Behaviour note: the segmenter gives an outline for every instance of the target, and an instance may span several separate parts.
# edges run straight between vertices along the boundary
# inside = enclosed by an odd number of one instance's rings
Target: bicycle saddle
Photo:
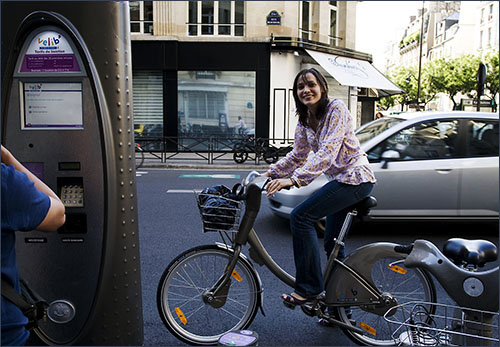
[[[369,196],[355,204],[350,208],[355,209],[356,209],[358,213],[358,217],[360,217],[368,214],[371,208],[375,207],[377,205],[377,201],[375,197],[373,196]]]
[[[484,240],[469,240],[458,238],[451,238],[445,244],[443,250],[443,254],[454,261],[455,264],[459,265],[463,263],[463,262],[481,267],[486,263],[497,259],[497,247],[491,242]]]

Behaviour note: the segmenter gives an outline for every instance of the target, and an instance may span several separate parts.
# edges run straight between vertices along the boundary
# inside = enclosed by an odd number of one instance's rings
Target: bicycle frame
[[[469,307],[481,310],[494,311],[498,311],[499,305],[499,268],[498,266],[490,270],[482,272],[472,272],[461,268],[452,263],[435,245],[428,241],[424,240],[416,240],[411,252],[405,260],[405,264],[408,268],[417,267],[423,268],[427,270],[436,278],[446,291],[450,297],[456,301],[459,306]],[[475,285],[477,291],[467,293],[466,287],[466,282]]]
[[[361,248],[351,254],[343,261],[336,260],[339,249],[356,213],[354,211],[349,213],[344,223],[329,260],[324,273],[326,293],[325,303],[330,306],[345,306],[362,305],[365,310],[382,315],[391,307],[398,303],[391,298],[383,295],[371,281],[371,276],[365,264],[381,257],[402,256],[394,251],[395,243],[376,243]],[[246,195],[246,210],[233,244],[234,254],[226,269],[225,273],[206,294],[211,297],[223,295],[228,284],[237,259],[240,255],[242,246],[248,242],[251,247],[249,251],[251,259],[260,265],[264,265],[280,280],[291,287],[295,287],[295,278],[280,267],[269,254],[255,232],[253,226],[260,207],[262,191],[268,179],[257,177],[247,188]],[[337,281],[340,277],[343,281]]]

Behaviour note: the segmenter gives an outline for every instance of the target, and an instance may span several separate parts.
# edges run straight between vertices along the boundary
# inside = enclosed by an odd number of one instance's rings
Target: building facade
[[[293,137],[296,120],[291,88],[294,77],[304,67],[317,67],[329,79],[330,97],[344,100],[353,114],[357,115],[357,123],[373,119],[374,102],[379,96],[378,88],[368,88],[370,84],[353,86],[342,84],[310,55],[317,51],[331,58],[348,59],[344,66],[368,63],[371,67],[371,54],[354,51],[355,39],[356,1],[143,1],[130,3],[130,21],[132,36],[134,115],[136,136],[196,137],[229,137],[243,133],[254,134],[258,137],[272,138],[277,145]],[[397,87],[389,86],[380,93],[399,92]]]
[[[425,3],[424,15],[420,9],[416,15],[411,17],[400,41],[393,44],[391,48],[387,50],[386,71],[398,65],[409,66],[419,66],[420,39],[422,39],[422,64],[439,58],[452,59],[468,54],[474,54],[481,57],[488,51],[498,51],[499,43],[499,14],[498,1],[429,1]],[[439,93],[436,99],[428,104],[428,108],[436,110],[451,110],[454,104],[444,93]],[[419,34],[423,27],[423,35]]]

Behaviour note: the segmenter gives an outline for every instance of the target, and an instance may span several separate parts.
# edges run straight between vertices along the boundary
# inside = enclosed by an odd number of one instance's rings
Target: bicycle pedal
[[[285,301],[283,301],[284,306],[290,309],[294,310],[296,307],[296,305],[289,303]]]

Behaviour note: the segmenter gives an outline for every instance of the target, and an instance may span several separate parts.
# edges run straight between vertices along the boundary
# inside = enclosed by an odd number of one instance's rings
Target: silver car
[[[499,117],[497,113],[454,112],[424,112],[404,113],[384,117],[365,124],[355,131],[375,173],[377,182],[372,193],[378,201],[377,207],[371,210],[366,220],[471,220],[498,221],[499,211]],[[322,175],[306,187],[281,190],[269,199],[271,208],[274,213],[287,219],[294,207],[327,182],[327,178]],[[323,228],[322,223],[318,223],[318,229]]]

